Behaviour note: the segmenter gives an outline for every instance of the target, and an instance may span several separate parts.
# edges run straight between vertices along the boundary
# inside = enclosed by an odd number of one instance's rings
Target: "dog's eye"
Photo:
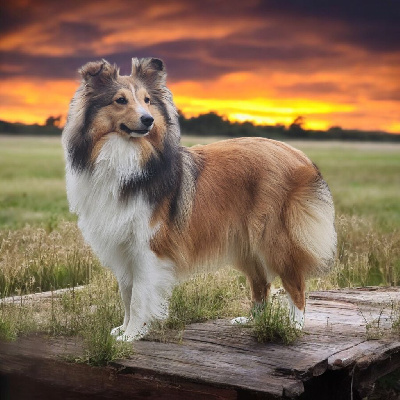
[[[147,104],[151,103],[150,102],[150,98],[146,96],[144,99],[144,102]]]
[[[128,102],[126,98],[122,97],[118,98],[116,101],[115,99],[116,103],[121,104],[127,104]]]

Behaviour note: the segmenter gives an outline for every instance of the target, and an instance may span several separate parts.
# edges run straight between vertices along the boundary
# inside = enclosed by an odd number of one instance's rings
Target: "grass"
[[[250,291],[247,285],[245,278],[233,270],[224,269],[215,273],[204,274],[196,276],[192,279],[177,286],[173,292],[170,302],[170,310],[168,318],[165,323],[165,326],[171,329],[183,329],[185,325],[196,322],[202,322],[207,320],[247,314],[250,306]]]
[[[119,324],[123,316],[122,306],[118,292],[117,284],[110,271],[103,269],[94,273],[91,283],[80,290],[71,289],[59,296],[53,296],[49,299],[37,301],[33,299],[23,299],[19,302],[10,304],[0,303],[0,340],[14,340],[21,334],[26,334],[32,332],[40,332],[54,336],[80,336],[83,340],[83,354],[72,361],[83,362],[96,366],[105,365],[112,360],[129,356],[133,350],[132,346],[126,343],[118,342],[110,334],[111,329]]]
[[[51,290],[68,287],[72,287],[83,284],[88,283],[94,270],[99,270],[101,267],[98,261],[93,255],[89,247],[85,244],[75,223],[64,222],[56,229],[49,232],[42,228],[27,226],[18,230],[0,231],[0,297],[4,297]]]
[[[285,344],[292,344],[302,334],[302,330],[294,323],[290,316],[288,306],[281,298],[276,295],[274,295],[260,306],[255,306],[252,311],[252,315],[253,319],[252,324],[253,330],[256,337],[259,342],[281,341]]]
[[[396,286],[400,284],[400,230],[388,232],[381,230],[369,219],[356,216],[340,215],[336,220],[336,226],[338,233],[338,253],[334,267],[328,275],[322,277],[311,279],[308,283],[309,290],[317,290],[352,287],[377,286]]]
[[[97,259],[85,244],[76,226],[75,217],[69,214],[64,181],[64,163],[59,138],[16,138],[0,136],[0,297],[36,292],[91,283],[81,291],[71,290],[60,298],[55,298],[40,305],[35,303],[0,304],[0,338],[10,340],[25,332],[42,331],[52,335],[78,335],[85,339],[85,355],[79,360],[95,365],[103,364],[109,360],[127,354],[127,348],[117,343],[109,334],[111,327],[121,324],[122,314],[120,300],[115,280],[109,272],[101,267]],[[323,289],[375,285],[400,285],[400,203],[397,198],[400,181],[400,146],[380,144],[352,144],[301,142],[294,144],[306,153],[319,166],[333,193],[337,212],[338,254],[336,265],[328,276],[309,281],[309,289]],[[250,307],[250,292],[244,277],[233,271],[224,269],[217,273],[201,275],[178,286],[172,294],[169,318],[163,325],[163,329],[182,329],[185,324],[204,321],[208,319],[234,317],[247,314]],[[276,299],[254,315],[255,335],[262,340],[279,340],[290,342],[296,338],[285,318],[279,321],[278,316],[286,316],[287,307]],[[397,310],[393,322],[393,328],[400,332],[400,315]],[[193,138],[183,140],[185,144],[195,143]],[[284,337],[286,331],[290,337]]]
[[[400,205],[399,198],[400,176],[400,146],[396,145],[362,143],[358,144],[336,143],[323,143],[319,146],[315,144],[300,143],[298,147],[304,151],[319,167],[324,177],[328,183],[332,191],[338,215],[355,216],[371,221],[377,231],[389,232],[400,229]]]
[[[68,205],[65,193],[64,164],[60,138],[28,137],[9,137],[0,135],[0,229],[14,229],[23,227],[27,224],[39,225],[51,229],[57,220],[75,220],[75,217],[68,213]]]

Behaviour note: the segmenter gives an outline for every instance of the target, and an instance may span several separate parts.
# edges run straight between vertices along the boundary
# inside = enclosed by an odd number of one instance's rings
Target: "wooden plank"
[[[321,299],[335,301],[342,301],[357,304],[366,304],[370,306],[372,305],[389,304],[393,301],[398,302],[400,301],[400,287],[390,286],[392,287],[366,287],[350,289],[341,289],[325,291],[318,291],[310,292],[308,296],[311,299]]]
[[[76,286],[72,288],[67,288],[50,291],[36,293],[18,296],[18,295],[2,298],[0,300],[0,304],[20,304],[34,302],[38,301],[42,301],[46,299],[49,299],[62,296],[65,293],[77,291],[81,290],[86,287],[83,285],[79,286]]]
[[[125,374],[112,367],[91,367],[85,364],[79,364],[66,362],[63,356],[81,354],[80,341],[64,338],[53,339],[41,336],[30,336],[11,343],[0,342],[0,383],[6,387],[4,397],[10,400],[37,399],[90,399],[94,397],[98,399],[129,399],[133,398],[170,399],[184,400],[189,399],[237,399],[236,391],[188,382],[177,384],[165,379],[157,379],[150,375],[137,373],[133,374]]]
[[[264,360],[262,356],[257,356],[253,353],[247,354],[242,351],[238,353],[231,349],[227,350],[218,345],[186,343],[182,345],[178,344],[171,344],[167,347],[164,343],[144,342],[135,344],[135,355],[129,360],[119,360],[112,364],[116,367],[124,367],[128,373],[137,373],[169,376],[176,381],[186,381],[212,385],[240,390],[260,392],[279,397],[283,395],[283,391],[300,393],[304,391],[302,382],[294,377],[280,374],[276,371],[270,360]]]
[[[389,317],[391,301],[400,301],[400,288],[361,289],[311,293],[307,304],[305,334],[289,347],[278,343],[258,343],[247,328],[232,325],[225,319],[187,326],[180,342],[166,343],[147,340],[134,343],[134,354],[130,359],[114,361],[108,368],[92,368],[87,366],[67,363],[58,356],[82,351],[79,341],[64,338],[56,339],[37,337],[21,338],[15,343],[0,343],[0,373],[15,384],[17,376],[26,378],[41,395],[46,385],[64,389],[69,393],[78,393],[82,396],[96,395],[100,398],[121,398],[132,396],[138,398],[208,398],[212,399],[255,398],[296,398],[313,390],[323,396],[325,390],[327,395],[338,387],[347,385],[343,393],[350,393],[351,384],[354,392],[361,396],[368,394],[375,380],[400,366],[400,337],[388,337],[377,340],[367,340],[365,314],[370,313],[371,318],[381,315],[382,319]]]

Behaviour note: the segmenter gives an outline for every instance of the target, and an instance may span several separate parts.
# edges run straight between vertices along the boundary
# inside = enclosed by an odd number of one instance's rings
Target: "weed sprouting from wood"
[[[252,311],[252,325],[254,334],[259,342],[281,341],[285,344],[292,344],[297,338],[301,336],[302,332],[297,326],[295,322],[291,319],[288,306],[278,295],[274,295],[262,304],[254,307]]]
[[[393,333],[399,336],[400,336],[400,302],[396,302],[392,301],[391,306],[391,312],[390,316],[391,320],[391,326]]]
[[[123,313],[117,285],[114,277],[109,270],[102,270],[93,277],[91,284],[79,291],[69,291],[60,298],[56,305],[58,312],[51,318],[48,328],[54,334],[65,334],[82,336],[84,343],[84,354],[74,360],[77,362],[84,362],[96,366],[105,365],[112,360],[129,356],[134,351],[131,343],[117,342],[114,337],[110,335],[111,329],[120,324]]]
[[[87,325],[80,332],[84,340],[85,348],[85,352],[83,356],[76,361],[83,362],[96,366],[106,365],[110,361],[120,358],[125,358],[130,355],[133,351],[132,343],[122,342],[117,342],[115,337],[109,334],[111,330],[115,325],[115,316],[119,314],[120,310],[116,304],[110,304],[105,302],[98,304],[92,314],[91,313],[85,321]]]
[[[377,340],[383,337],[385,332],[384,328],[382,326],[382,321],[383,309],[382,307],[378,316],[372,319],[367,319],[364,314],[360,311],[365,322],[366,334],[367,340]]]
[[[379,305],[379,313],[374,315],[370,312],[364,311],[359,307],[359,311],[365,323],[366,335],[367,340],[376,340],[380,339],[385,336],[392,334],[393,335],[400,335],[400,302],[391,301],[390,304],[384,303]]]

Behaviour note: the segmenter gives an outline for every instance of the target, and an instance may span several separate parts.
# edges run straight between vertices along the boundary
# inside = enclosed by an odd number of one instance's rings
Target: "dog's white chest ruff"
[[[68,169],[67,174],[67,190],[71,211],[76,213],[79,218],[79,226],[85,238],[90,244],[106,266],[114,269],[114,262],[109,258],[114,258],[117,252],[137,253],[139,251],[149,251],[149,242],[154,230],[150,226],[152,207],[140,193],[133,198],[121,202],[120,195],[120,186],[130,178],[141,174],[138,151],[123,139],[117,136],[111,136],[104,145],[96,161],[93,171],[77,172]]]

